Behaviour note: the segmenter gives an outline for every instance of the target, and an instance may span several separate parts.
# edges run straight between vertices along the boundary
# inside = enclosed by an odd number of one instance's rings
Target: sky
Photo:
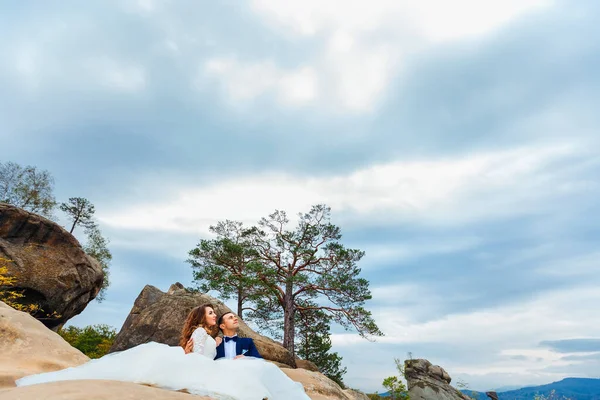
[[[600,245],[600,145],[598,103],[600,99],[600,5],[597,1],[507,0],[406,1],[402,0],[295,0],[201,1],[181,0],[0,1],[0,159],[47,170],[55,177],[55,195],[60,202],[74,196],[87,197],[96,207],[96,216],[112,250],[111,281],[104,303],[93,302],[69,323],[79,326],[102,323],[120,329],[139,292],[147,283],[165,291],[175,281],[191,286],[192,274],[186,255],[202,238],[210,238],[209,225],[227,219],[253,224],[276,209],[295,215],[320,202],[332,207],[332,221],[342,228],[344,246],[365,250],[361,275],[369,280],[373,298],[366,304],[385,336],[372,343],[334,326],[332,342],[348,370],[344,380],[348,386],[370,392],[383,390],[382,379],[395,373],[394,358],[426,358],[475,390],[549,383],[567,377],[600,377]]]

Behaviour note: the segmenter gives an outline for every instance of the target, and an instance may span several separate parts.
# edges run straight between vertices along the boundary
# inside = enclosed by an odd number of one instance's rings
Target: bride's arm
[[[191,335],[191,339],[193,339],[193,352],[196,353],[203,354],[206,341],[208,335],[205,329],[201,328],[197,328]]]

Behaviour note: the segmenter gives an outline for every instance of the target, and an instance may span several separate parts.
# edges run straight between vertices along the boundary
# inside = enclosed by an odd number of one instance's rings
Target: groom
[[[239,328],[239,322],[237,316],[231,312],[227,312],[219,317],[218,321],[218,325],[223,334],[223,340],[216,348],[217,351],[215,360],[221,358],[236,359],[248,356],[251,357],[262,358],[251,338],[241,338],[237,336]]]

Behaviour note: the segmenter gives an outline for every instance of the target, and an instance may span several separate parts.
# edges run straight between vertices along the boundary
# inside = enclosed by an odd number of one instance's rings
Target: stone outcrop
[[[16,278],[15,289],[20,290],[26,296],[22,299],[25,304],[37,304],[41,310],[33,315],[48,327],[55,329],[61,326],[69,319],[83,311],[87,304],[97,296],[103,281],[103,272],[99,263],[85,253],[77,240],[59,225],[43,217],[4,203],[0,203],[0,258],[8,259],[7,267],[10,275]]]
[[[294,381],[302,383],[307,394],[312,399],[354,399],[345,394],[339,385],[321,373],[307,370],[299,368],[295,369],[287,368],[289,369],[282,369],[283,372]]]
[[[491,400],[499,400],[498,397],[497,392],[493,391],[489,391],[485,393]]]
[[[406,360],[404,365],[405,369],[405,377],[407,381],[410,400],[469,400],[469,397],[450,385],[451,378],[448,374],[442,367],[435,365],[424,359],[416,359],[412,360]]]
[[[194,307],[208,303],[213,305],[218,315],[231,311],[224,303],[206,294],[190,293],[179,282],[170,287],[166,294],[155,287],[149,285],[145,286],[135,301],[131,311],[118,334],[109,352],[121,351],[149,341],[153,341],[174,346],[178,345],[182,328],[188,314]],[[295,367],[295,361],[290,352],[278,343],[251,330],[244,322],[240,320],[239,336],[252,338],[258,350],[265,359]]]
[[[0,390],[0,400],[111,400],[115,399],[124,400],[210,400],[210,397],[192,395],[185,393],[165,390],[138,384],[126,382],[99,380],[78,380],[74,381],[55,382],[28,386],[3,390]]]
[[[346,389],[343,391],[350,400],[369,400],[369,397],[364,393],[354,389]]]
[[[27,375],[57,370],[79,365],[89,360],[84,354],[72,347],[57,334],[47,328],[40,322],[26,313],[17,311],[0,301],[0,388],[15,386],[13,381]]]
[[[305,369],[311,371],[320,372],[318,367],[312,362],[307,360],[303,360],[298,358],[296,358],[296,367],[299,368]]]
[[[209,399],[209,397],[191,396],[184,391],[178,392],[126,382],[100,380],[86,380],[55,382],[15,388],[15,380],[24,376],[36,373],[53,371],[82,364],[90,360],[78,350],[73,348],[57,334],[47,328],[29,314],[17,311],[0,302],[0,400],[35,400],[39,399],[54,400],[110,400],[114,399],[145,400],[160,399],[164,400]],[[332,400],[366,400],[362,393],[351,390],[342,390],[337,384],[318,372],[289,368],[281,368],[291,379],[301,383],[311,399]]]

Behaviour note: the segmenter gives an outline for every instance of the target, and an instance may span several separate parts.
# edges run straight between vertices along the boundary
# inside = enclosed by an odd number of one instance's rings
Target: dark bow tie
[[[230,341],[231,340],[235,342],[237,342],[238,338],[237,336],[231,337],[229,337],[225,336],[225,341],[226,343]]]

